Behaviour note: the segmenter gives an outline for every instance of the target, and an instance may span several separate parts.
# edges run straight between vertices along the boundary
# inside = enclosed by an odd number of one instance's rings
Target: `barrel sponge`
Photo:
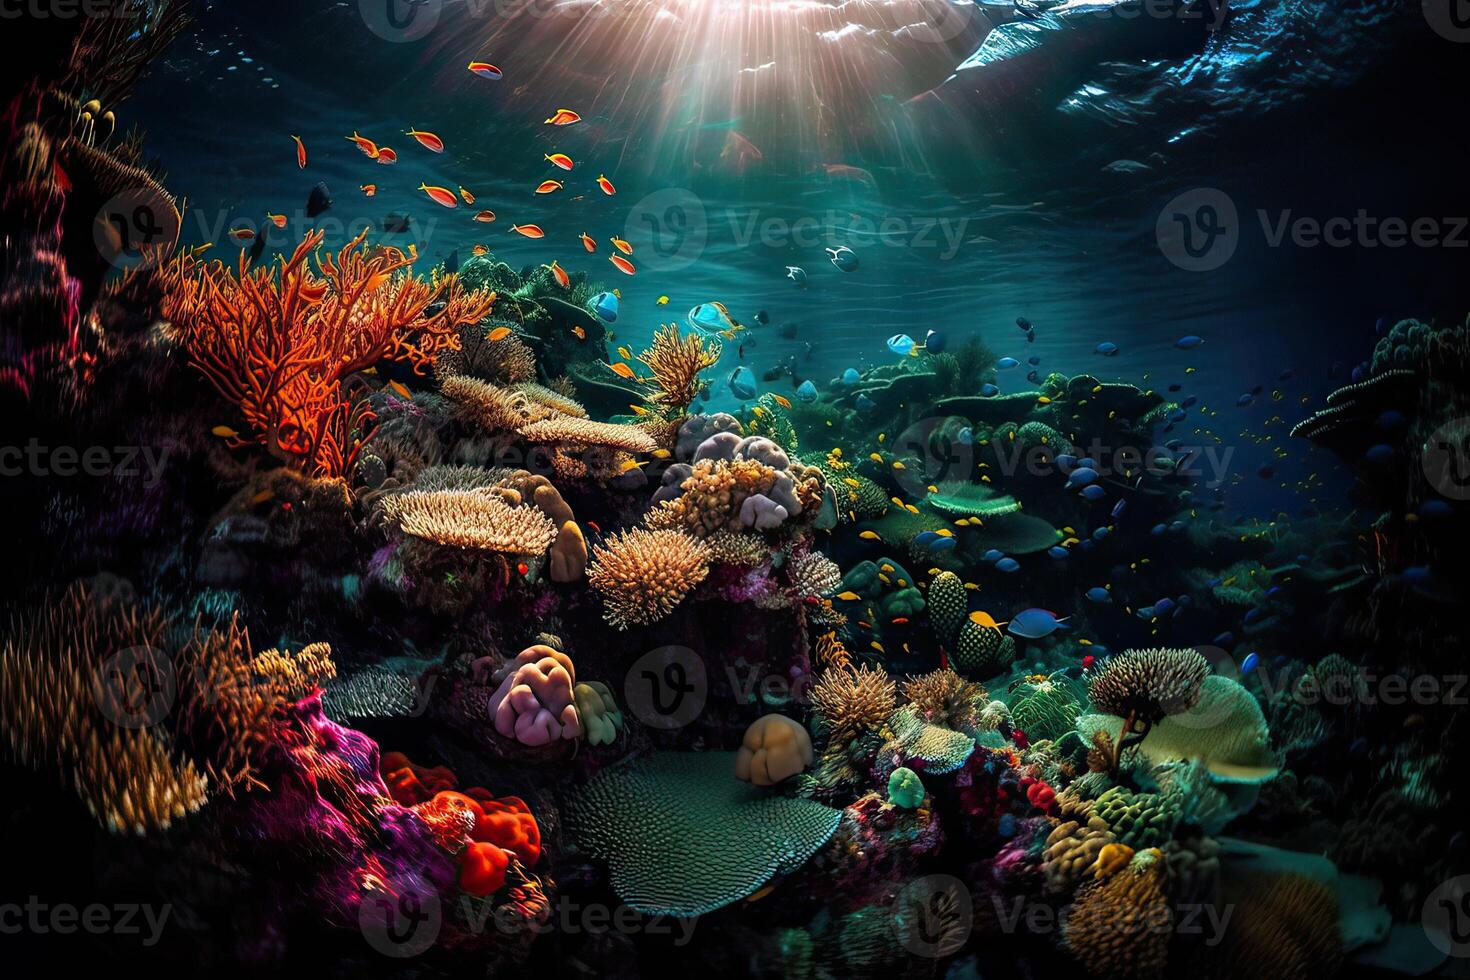
[[[671,752],[604,769],[569,797],[565,813],[569,832],[585,852],[607,862],[612,886],[623,901],[636,910],[649,915],[698,916],[742,900],[765,886],[773,877],[794,872],[834,835],[843,812],[810,800],[783,796],[734,778],[735,754],[724,752]]]
[[[735,771],[736,778],[761,786],[773,786],[803,771],[813,762],[814,750],[809,734],[799,723],[784,715],[773,713],[760,717],[747,728],[736,756]]]
[[[931,581],[928,591],[928,604],[930,619],[936,634],[944,644],[953,644],[967,618],[968,598],[962,580],[952,572],[940,571]]]

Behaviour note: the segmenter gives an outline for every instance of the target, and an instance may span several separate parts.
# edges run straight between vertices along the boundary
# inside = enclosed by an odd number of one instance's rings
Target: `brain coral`
[[[747,728],[736,756],[735,777],[758,786],[772,786],[805,770],[813,762],[814,753],[811,740],[805,728],[789,717],[779,714],[768,714],[759,718]]]
[[[574,699],[575,671],[571,658],[545,645],[535,645],[524,650],[513,660],[498,670],[492,678],[501,682],[489,701],[489,711],[497,732],[503,737],[512,738],[527,746],[544,746],[560,739],[571,739],[583,734]]]
[[[750,896],[777,875],[793,873],[833,836],[843,812],[809,800],[783,796],[732,778],[735,754],[719,752],[668,752],[602,770],[568,800],[565,814],[568,830],[584,851],[607,863],[613,888],[630,907],[647,915],[700,916]]]
[[[655,622],[667,616],[708,573],[708,552],[701,543],[677,531],[633,529],[609,536],[595,551],[586,572],[589,583],[602,595],[605,605],[605,619],[620,628]]]

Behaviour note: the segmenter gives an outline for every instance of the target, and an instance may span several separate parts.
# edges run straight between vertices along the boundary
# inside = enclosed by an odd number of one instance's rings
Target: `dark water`
[[[1040,356],[1039,372],[1089,373],[1150,387],[1179,384],[1200,403],[1180,434],[1234,448],[1232,502],[1254,514],[1334,503],[1342,480],[1331,461],[1287,442],[1285,432],[1366,356],[1377,324],[1463,311],[1467,233],[1448,218],[1470,212],[1458,166],[1455,78],[1465,47],[1436,33],[1418,2],[1238,2],[1219,30],[1162,30],[1150,22],[1104,25],[1085,46],[1007,74],[961,67],[991,25],[1016,18],[1013,5],[850,5],[745,3],[429,4],[433,26],[420,39],[385,38],[377,4],[307,2],[215,4],[156,69],[127,109],[189,207],[185,238],[233,251],[225,232],[276,211],[292,219],[270,242],[284,248],[311,224],[301,212],[312,185],[325,180],[336,200],[323,225],[331,242],[397,211],[414,217],[410,240],[433,262],[483,243],[512,266],[559,262],[623,292],[617,342],[637,348],[658,325],[707,300],[721,300],[745,323],[764,310],[772,321],[726,346],[720,378],[743,361],[758,374],[781,363],[821,385],[844,369],[892,361],[885,338],[941,330],[953,345],[973,337],[1024,365],[1000,375],[1001,390],[1028,388],[1026,358]],[[1201,271],[1171,262],[1157,232],[1171,206],[1193,221],[1199,204],[1225,199],[1238,215]],[[1345,247],[1272,242],[1283,222],[1358,217],[1370,228]],[[1364,221],[1431,219],[1443,245],[1388,247]],[[440,208],[415,189],[421,183],[473,190],[476,207]],[[400,152],[395,167],[375,165],[344,138],[356,130]],[[623,277],[606,260],[612,234],[632,242],[639,274]],[[848,245],[861,257],[857,272],[837,271],[823,250]],[[449,149],[433,155],[404,134],[412,126],[440,134]],[[496,62],[507,77],[489,82],[464,70],[471,58]],[[540,121],[563,105],[585,116],[577,126],[549,127]],[[935,116],[931,102],[969,87],[980,93]],[[546,177],[565,177],[566,189],[543,197],[531,192]],[[561,150],[578,162],[563,175],[542,158]],[[529,221],[548,230],[538,242],[508,232]],[[311,163],[298,171],[291,134],[305,139]],[[1205,337],[1205,346],[1185,353],[1172,343],[1187,333]],[[783,277],[789,264],[809,273],[805,291]],[[1013,324],[1019,315],[1037,325],[1034,345]],[[592,182],[605,172],[618,190],[608,198]],[[600,245],[589,257],[576,237],[586,230]],[[493,225],[469,220],[480,207],[498,213]],[[1105,340],[1121,348],[1112,359],[1092,353]],[[1261,387],[1252,406],[1236,408],[1239,394]],[[735,403],[721,381],[713,403]],[[913,42],[915,24],[939,34]]]

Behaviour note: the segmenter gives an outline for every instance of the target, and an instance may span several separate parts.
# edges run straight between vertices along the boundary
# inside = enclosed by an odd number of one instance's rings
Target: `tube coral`
[[[633,529],[609,537],[594,551],[587,572],[588,582],[602,595],[605,605],[605,619],[620,628],[655,622],[667,616],[708,573],[708,553],[701,543],[676,531]]]

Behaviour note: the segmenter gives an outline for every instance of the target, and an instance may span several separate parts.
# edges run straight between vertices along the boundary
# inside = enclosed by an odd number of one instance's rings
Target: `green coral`
[[[990,486],[964,481],[948,481],[938,486],[938,492],[930,494],[926,501],[929,506],[944,513],[961,517],[979,517],[983,519],[1013,513],[1021,509],[1021,504],[1013,497],[1001,494]]]
[[[1098,797],[1094,804],[1093,813],[1106,822],[1115,838],[1136,851],[1161,846],[1171,838],[1180,817],[1180,801],[1170,794],[1156,793],[1134,793],[1120,786],[1114,786]]]
[[[944,774],[960,769],[974,750],[974,741],[969,735],[925,722],[912,705],[904,705],[890,716],[889,723],[893,736],[880,752],[880,759],[895,756],[905,764],[917,763],[923,771],[935,774]]]
[[[904,809],[916,809],[923,801],[926,794],[920,777],[912,770],[906,767],[899,767],[890,775],[888,783],[888,794],[889,802]]]
[[[810,800],[783,796],[734,778],[735,752],[668,752],[602,770],[570,797],[564,812],[569,832],[585,852],[607,863],[613,890],[632,908],[647,915],[699,916],[751,896],[777,875],[792,874],[833,836],[843,812]]]
[[[1023,682],[1012,690],[1009,705],[1013,723],[1032,740],[1056,740],[1072,729],[1081,710],[1081,704],[1066,684],[1059,679],[1048,678],[1033,682]]]
[[[1062,540],[1063,534],[1044,520],[1022,513],[1013,513],[988,520],[978,534],[979,547],[983,550],[996,549],[1008,555],[1024,555],[1045,551]]]

